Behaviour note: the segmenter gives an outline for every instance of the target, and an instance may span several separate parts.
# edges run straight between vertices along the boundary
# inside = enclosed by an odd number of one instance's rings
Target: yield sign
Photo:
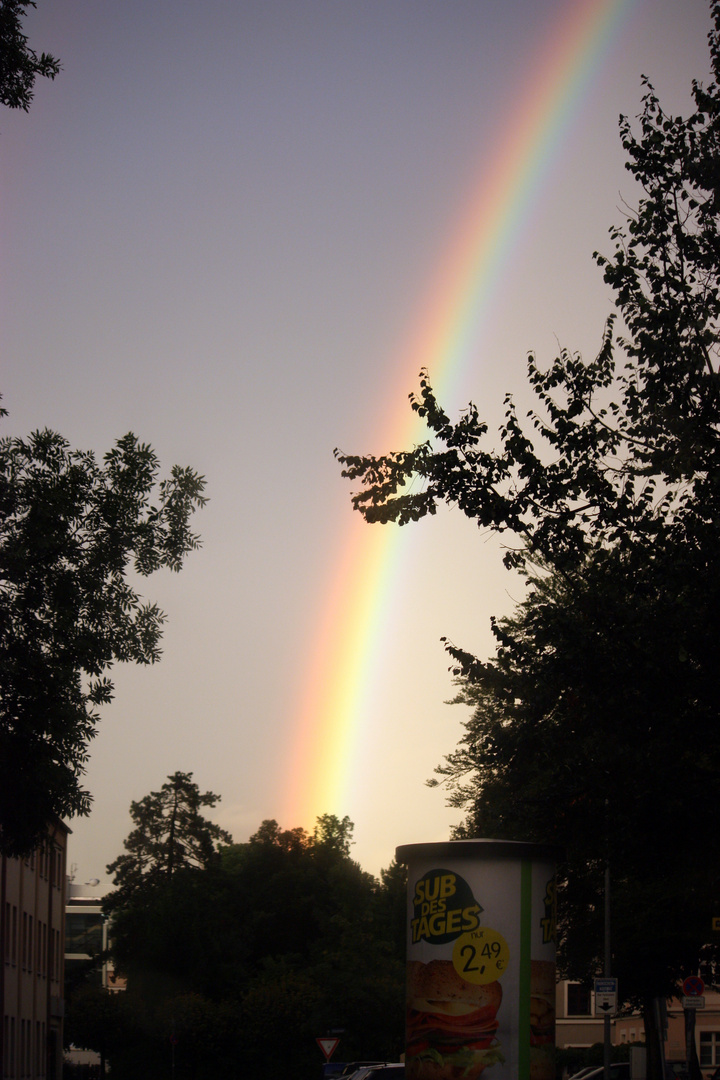
[[[329,1061],[339,1042],[339,1038],[329,1038],[317,1038],[316,1041],[320,1047],[327,1061]]]

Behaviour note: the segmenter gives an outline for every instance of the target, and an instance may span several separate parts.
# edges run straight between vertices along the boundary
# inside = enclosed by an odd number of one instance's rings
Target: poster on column
[[[474,1080],[484,1073],[483,1080],[554,1080],[555,970],[555,933],[556,917],[555,864],[560,851],[539,845],[488,840],[406,845],[397,849],[396,858],[408,865],[406,1066],[407,1080]]]

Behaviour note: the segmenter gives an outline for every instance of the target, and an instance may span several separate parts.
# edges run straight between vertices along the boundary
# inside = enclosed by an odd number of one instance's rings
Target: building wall
[[[720,1066],[720,993],[706,990],[704,996],[706,1008],[695,1011],[696,1019],[696,1039],[699,1058],[704,1076],[710,1075],[714,1069]]]
[[[564,980],[557,984],[556,995],[556,1044],[559,1048],[578,1047],[587,1047],[603,1041],[604,1029],[603,1017],[594,1017],[594,996],[591,990],[583,990],[578,983]]]
[[[88,976],[95,984],[112,993],[126,989],[126,980],[116,974],[113,965],[107,958],[108,940],[108,923],[103,914],[102,905],[103,899],[114,887],[110,884],[95,880],[81,884],[70,880],[67,893],[65,934],[66,952],[65,957],[66,971],[69,981],[73,976],[73,968],[78,965],[84,970],[101,954],[102,959]],[[65,1051],[64,1060],[71,1065],[82,1065],[93,1066],[102,1074],[102,1063],[100,1053],[75,1046],[71,1046]]]
[[[108,924],[103,914],[102,905],[104,897],[113,890],[113,885],[96,880],[82,884],[70,881],[67,892],[65,935],[66,951],[65,956],[66,970],[70,970],[73,964],[86,964],[100,954],[104,955],[97,972],[100,986],[112,992],[126,989],[126,979],[116,975],[112,963],[107,959],[108,939]]]
[[[556,1001],[556,1043],[559,1048],[586,1047],[603,1041],[603,1018],[594,1016],[594,996],[590,990],[585,996],[574,989],[577,985],[565,981],[558,983]],[[695,1010],[695,1043],[704,1078],[709,1077],[720,1064],[720,993],[706,989],[704,997],[705,1008]],[[665,1057],[667,1061],[682,1061],[686,1058],[684,1012],[680,1001],[675,999],[667,1003],[667,1038],[665,1044]],[[613,1018],[611,1025],[611,1036],[613,1044],[645,1042],[645,1027],[642,1015],[635,1014]]]
[[[695,1044],[704,1077],[709,1076],[720,1064],[720,994],[706,989],[703,999],[706,1007],[695,1010]],[[665,1045],[665,1060],[674,1061],[686,1060],[685,1022],[682,1004],[679,1000],[673,999],[667,1003],[667,1039]],[[644,1027],[641,1017],[619,1017],[616,1022],[616,1041],[621,1042],[630,1042],[632,1031],[637,1029],[639,1038],[644,1038]]]
[[[67,828],[59,822],[49,828],[46,842],[26,860],[4,857],[0,859],[0,980],[0,1058],[3,1080],[60,1080],[62,1063],[62,1042],[64,962],[64,931]]]

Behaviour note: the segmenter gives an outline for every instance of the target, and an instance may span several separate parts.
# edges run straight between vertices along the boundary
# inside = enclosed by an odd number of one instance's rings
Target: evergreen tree
[[[108,912],[127,904],[134,895],[145,888],[170,879],[181,869],[208,868],[219,861],[218,844],[232,842],[230,834],[200,814],[201,807],[214,808],[221,798],[211,792],[201,793],[190,773],[175,772],[158,791],[152,792],[139,801],[131,803],[130,812],[135,827],[123,843],[127,853],[118,856],[107,868],[107,874],[115,874],[116,891],[107,897],[106,906]]]

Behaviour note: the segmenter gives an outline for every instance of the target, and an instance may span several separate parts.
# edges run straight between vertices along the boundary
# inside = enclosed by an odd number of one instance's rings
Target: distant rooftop
[[[83,883],[69,880],[67,890],[67,903],[80,902],[89,902],[93,901],[97,902],[101,900],[109,893],[113,891],[113,886],[109,881],[101,882],[94,878],[92,881]]]

